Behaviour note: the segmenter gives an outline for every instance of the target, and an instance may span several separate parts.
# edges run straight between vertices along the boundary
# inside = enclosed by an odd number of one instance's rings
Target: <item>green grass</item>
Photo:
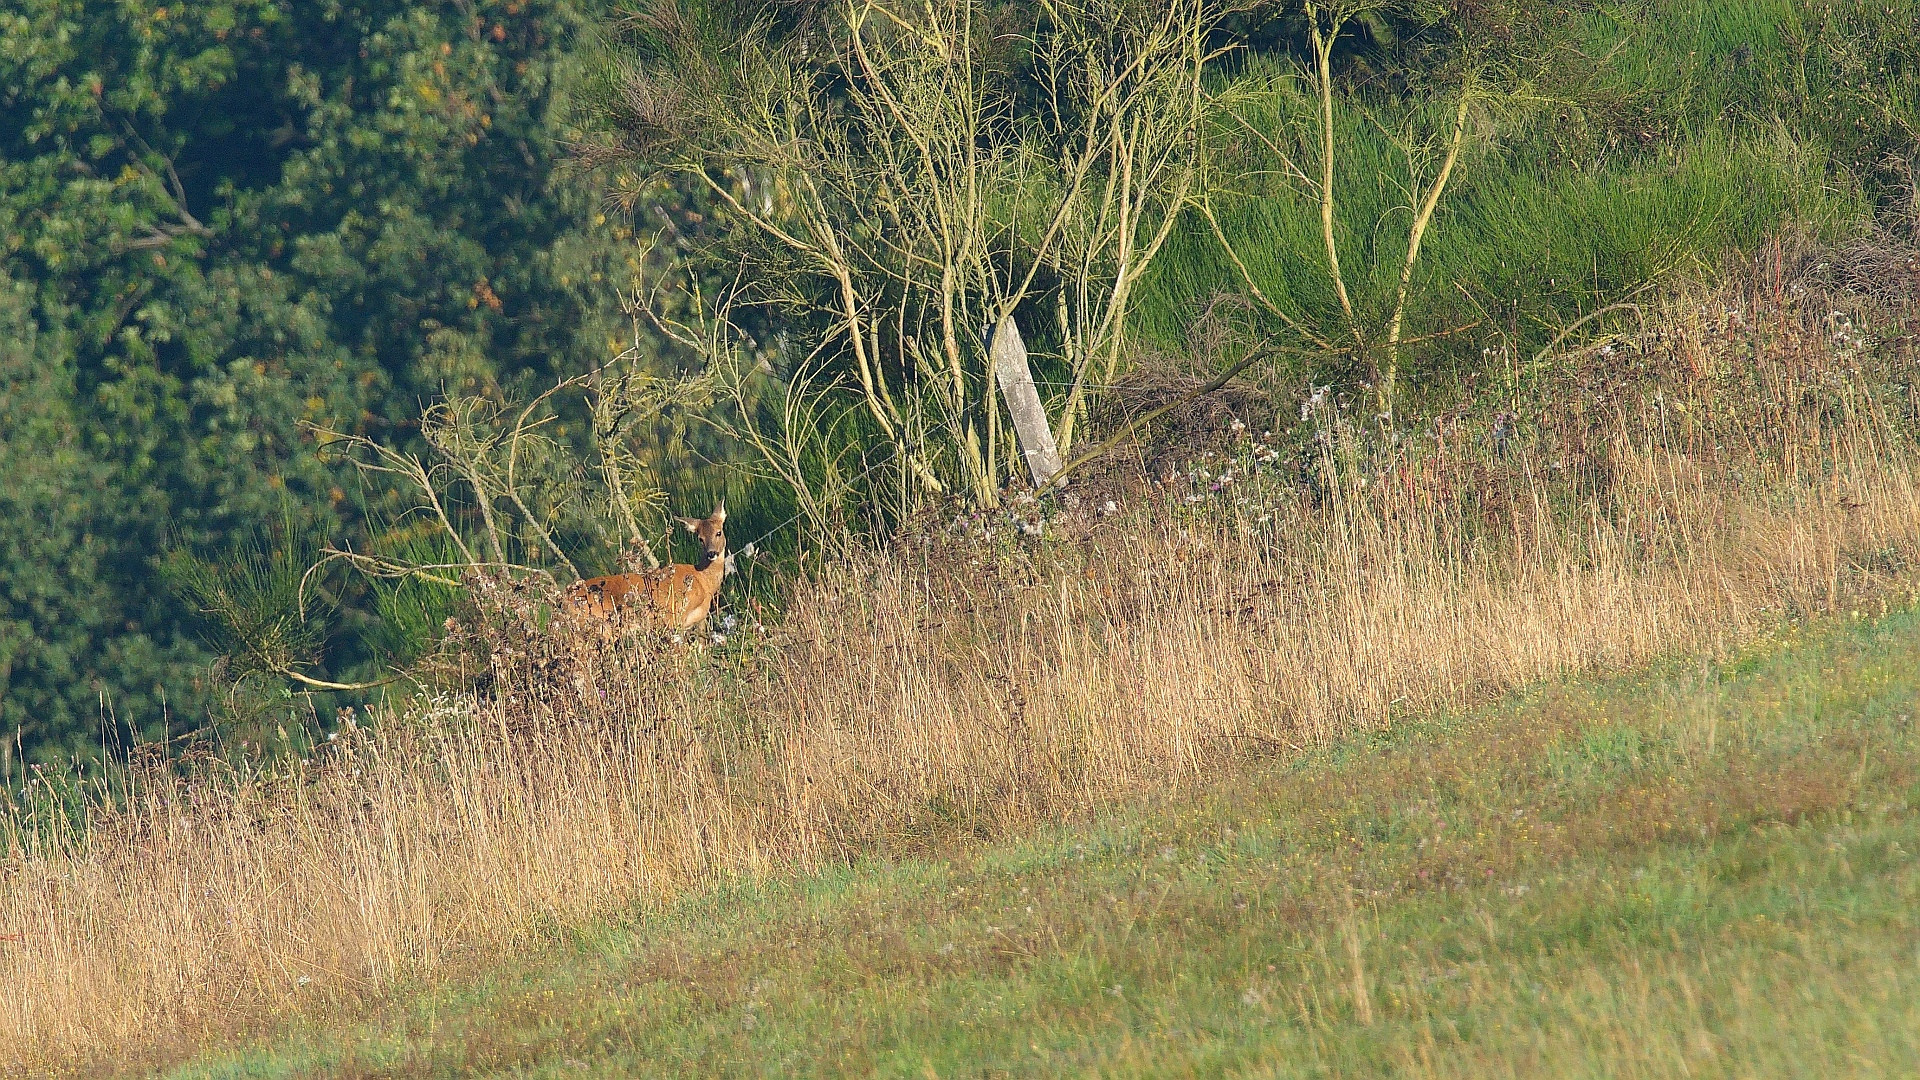
[[[1848,0],[1610,0],[1596,4],[1542,5],[1505,40],[1478,42],[1485,97],[1472,114],[1471,139],[1425,243],[1408,312],[1409,338],[1477,322],[1476,330],[1418,346],[1408,360],[1429,372],[1487,366],[1486,348],[1511,347],[1527,358],[1578,315],[1623,298],[1648,282],[1713,275],[1733,252],[1750,252],[1789,226],[1831,239],[1851,232],[1905,190],[1889,170],[1916,150],[1920,72],[1908,46],[1920,29],[1920,2]],[[1427,146],[1421,176],[1435,173],[1458,77],[1432,73],[1461,54],[1451,45],[1429,54],[1354,58],[1337,104],[1336,227],[1345,275],[1362,325],[1377,336],[1391,311],[1411,219],[1405,141]],[[1343,318],[1327,276],[1315,190],[1285,178],[1281,161],[1254,139],[1242,137],[1240,151],[1218,162],[1212,198],[1224,230],[1264,293],[1333,342],[1347,339]],[[1237,273],[1205,225],[1196,222],[1176,234],[1144,281],[1133,326],[1143,341],[1178,349],[1191,318],[1218,293],[1243,290]],[[1311,175],[1319,169],[1317,101],[1286,64],[1263,57],[1236,76],[1237,110]],[[1381,75],[1405,63],[1413,91]]]
[[[1189,1075],[1696,1076],[1911,1075],[1920,1070],[1920,859],[1920,614],[1784,634],[1721,666],[1676,666],[1633,679],[1546,688],[1504,704],[1200,781],[1088,823],[936,858],[835,869],[792,884],[740,885],[575,941],[464,984],[417,991],[368,1018],[219,1047],[169,1077],[392,1076],[839,1076]]]

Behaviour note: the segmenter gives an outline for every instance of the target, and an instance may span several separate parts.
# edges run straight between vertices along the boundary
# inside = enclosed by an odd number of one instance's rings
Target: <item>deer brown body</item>
[[[698,565],[676,564],[641,573],[611,575],[576,581],[566,591],[568,601],[591,615],[611,619],[623,612],[646,612],[668,628],[687,629],[699,625],[707,618],[727,571],[726,539],[724,533],[725,509],[722,503],[705,519],[677,518],[701,543],[702,555]]]

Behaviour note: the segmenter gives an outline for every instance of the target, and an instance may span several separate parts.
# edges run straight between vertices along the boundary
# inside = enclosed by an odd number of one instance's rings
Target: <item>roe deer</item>
[[[567,587],[566,600],[587,612],[603,618],[612,618],[624,608],[644,609],[670,629],[691,629],[706,620],[728,568],[724,523],[727,513],[722,501],[706,519],[677,518],[700,542],[703,551],[698,565],[676,564],[641,573],[619,574],[580,580]]]

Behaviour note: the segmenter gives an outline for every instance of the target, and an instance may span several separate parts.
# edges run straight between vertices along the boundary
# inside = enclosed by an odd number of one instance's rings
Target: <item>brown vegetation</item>
[[[1906,596],[1920,551],[1920,475],[1912,441],[1911,339],[1870,340],[1863,321],[1800,289],[1777,260],[1742,286],[1675,301],[1655,332],[1566,356],[1531,404],[1506,396],[1497,415],[1459,411],[1383,447],[1328,400],[1306,401],[1299,443],[1231,430],[1186,473],[1108,496],[1082,488],[1072,509],[919,523],[888,551],[851,556],[792,586],[783,619],[726,650],[695,654],[654,641],[538,633],[540,606],[522,593],[491,602],[491,677],[484,692],[418,698],[341,736],[311,764],[135,766],[119,806],[75,818],[15,811],[0,848],[0,1043],[15,1070],[111,1060],[127,1049],[359,1002],[408,977],[444,974],[727,875],[784,872],[857,853],[1073,814],[1147,786],[1194,784],[1241,753],[1280,753],[1407,715],[1457,706],[1531,682],[1681,652],[1713,652],[1786,619]]]

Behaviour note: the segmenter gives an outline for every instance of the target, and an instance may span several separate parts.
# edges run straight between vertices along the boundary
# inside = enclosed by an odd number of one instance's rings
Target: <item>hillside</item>
[[[28,0],[0,27],[0,607],[0,1077],[567,1074],[1781,1075],[1912,1070],[1920,767],[1920,111],[1920,0],[1466,0],[1244,5],[1217,0],[632,0],[480,0],[454,5]],[[665,626],[650,607],[579,604],[580,581],[698,560],[720,593],[708,622]]]
[[[412,991],[367,1019],[307,1026],[257,1042],[243,1039],[164,1073],[173,1080],[308,1075],[360,1076],[1330,1076],[1885,1076],[1920,1070],[1920,976],[1912,960],[1920,887],[1920,612],[1788,629],[1720,664],[1669,664],[1633,678],[1545,686],[1495,706],[1192,782],[1069,827],[897,861],[871,860],[783,885],[746,885],[701,893],[660,914],[617,921],[476,979]]]

